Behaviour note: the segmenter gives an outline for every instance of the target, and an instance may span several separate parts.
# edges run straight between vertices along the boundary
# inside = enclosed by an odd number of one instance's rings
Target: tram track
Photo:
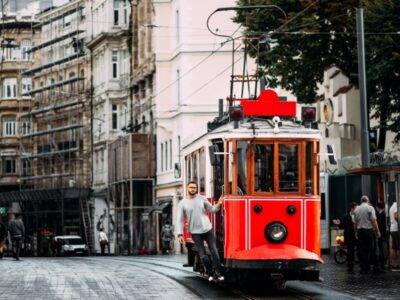
[[[241,289],[222,282],[220,283],[209,283],[205,277],[192,271],[186,270],[175,266],[172,264],[181,263],[181,261],[168,259],[144,257],[137,259],[133,257],[126,258],[104,257],[91,257],[89,259],[97,263],[103,262],[104,259],[120,263],[133,265],[139,267],[143,267],[150,271],[154,272],[173,280],[189,290],[198,297],[204,299],[210,299],[214,296],[207,296],[207,294],[210,290],[211,286],[217,287],[222,290],[219,292],[228,292],[237,299],[253,300],[276,299],[296,299],[309,300],[318,299],[318,298],[305,294],[296,289],[288,287],[281,291],[275,290],[276,295],[265,295],[265,289],[263,294],[259,295],[252,295],[250,291],[246,291],[246,289]],[[175,271],[184,274],[183,279],[173,274]],[[188,277],[197,280],[187,280]],[[231,299],[228,295],[224,295]],[[205,292],[205,289],[209,290]],[[201,287],[199,291],[199,286]]]

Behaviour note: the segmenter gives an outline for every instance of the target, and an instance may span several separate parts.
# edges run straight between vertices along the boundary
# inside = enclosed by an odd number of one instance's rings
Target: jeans
[[[204,241],[206,241],[209,249],[211,253],[213,264],[217,275],[221,274],[221,265],[219,256],[214,236],[211,229],[210,231],[200,234],[192,234],[192,238],[194,241],[199,253],[200,258],[205,268],[206,273],[211,273],[212,270],[210,261],[207,255],[205,250]]]

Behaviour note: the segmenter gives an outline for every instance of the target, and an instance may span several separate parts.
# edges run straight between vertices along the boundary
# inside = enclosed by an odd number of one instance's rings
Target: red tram
[[[242,100],[239,107],[230,107],[230,113],[225,115],[220,112],[220,116],[208,124],[208,132],[183,149],[184,164],[183,175],[185,186],[188,181],[193,180],[198,182],[198,192],[212,202],[217,201],[222,194],[224,198],[223,210],[211,216],[218,249],[225,269],[225,281],[258,280],[269,280],[285,282],[287,280],[319,280],[319,267],[322,261],[320,257],[320,206],[319,183],[319,131],[294,120],[296,104],[290,101],[282,102],[273,90],[263,90],[257,101]],[[195,271],[201,272],[202,268],[189,234],[185,234],[189,260]],[[239,122],[237,117],[243,117]]]

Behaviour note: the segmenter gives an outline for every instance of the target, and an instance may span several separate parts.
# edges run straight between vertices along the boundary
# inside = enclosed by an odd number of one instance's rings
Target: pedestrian
[[[177,220],[177,228],[178,240],[182,245],[184,242],[183,232],[184,224],[184,218],[187,219],[188,230],[191,235],[199,254],[200,258],[209,277],[209,281],[215,279],[220,281],[225,280],[221,273],[221,264],[213,232],[212,231],[212,225],[206,213],[207,212],[214,213],[220,210],[220,209],[223,204],[223,197],[220,198],[217,204],[211,205],[205,197],[197,194],[198,185],[196,181],[190,181],[187,185],[187,197],[182,200],[178,205]],[[205,250],[204,241],[206,241],[212,257],[214,272],[212,270],[211,264]]]
[[[398,261],[400,254],[400,243],[398,227],[398,219],[397,202],[394,202],[390,208],[389,210],[390,230],[391,243],[390,256],[390,266],[389,266],[392,271],[397,271],[399,270],[399,266]]]
[[[168,220],[167,220],[163,226],[162,229],[161,233],[162,245],[162,254],[167,254],[169,253],[171,240],[173,239],[174,235],[173,230],[173,226],[171,225],[170,224]]]
[[[357,207],[357,203],[353,202],[350,206],[348,212],[339,220],[333,220],[334,224],[339,225],[339,229],[343,229],[344,241],[345,246],[346,244],[347,250],[347,267],[349,272],[352,272],[354,267],[354,261],[355,249],[357,241],[355,237],[354,220],[354,211]]]
[[[355,209],[354,213],[355,231],[355,235],[358,240],[359,251],[359,255],[361,271],[364,275],[365,274],[369,273],[371,263],[375,265],[373,271],[377,273],[380,271],[377,262],[375,251],[375,239],[381,236],[378,225],[376,219],[376,213],[374,208],[370,204],[369,197],[365,195],[361,197],[361,204]]]
[[[10,219],[8,227],[8,230],[10,235],[12,246],[13,254],[13,258],[17,260],[18,261],[19,259],[21,244],[23,240],[25,233],[25,227],[20,214],[10,214]]]
[[[385,206],[384,202],[379,201],[376,206],[377,218],[378,227],[381,234],[380,238],[377,238],[377,251],[376,251],[379,267],[381,271],[385,270],[385,251],[384,246],[386,242],[386,219]]]
[[[51,248],[52,254],[54,257],[62,255],[61,254],[61,243],[58,241],[56,236],[53,236],[51,239]]]
[[[105,233],[103,229],[100,229],[99,236],[99,242],[101,250],[101,255],[104,256],[105,254],[105,247],[108,246],[109,241],[108,240],[107,234]],[[109,253],[109,250],[108,251]]]
[[[2,259],[4,254],[4,241],[7,236],[7,231],[3,222],[2,223],[2,219],[0,216],[0,259]]]

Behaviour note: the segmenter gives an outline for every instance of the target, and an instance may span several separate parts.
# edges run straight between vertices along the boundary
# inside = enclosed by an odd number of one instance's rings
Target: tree
[[[241,0],[237,0],[238,5],[276,4],[284,10],[288,17],[287,24],[283,16],[279,11],[271,9],[241,10],[237,12],[234,21],[241,24],[247,35],[263,35],[265,43],[260,46],[259,64],[267,78],[270,88],[279,85],[295,94],[300,102],[309,103],[314,102],[317,96],[317,82],[322,82],[324,70],[333,64],[337,66],[349,77],[352,84],[358,85],[357,41],[356,30],[356,7],[364,7],[366,53],[368,96],[370,107],[375,109],[374,117],[379,118],[383,128],[398,132],[397,139],[400,139],[400,121],[396,119],[400,109],[400,90],[399,74],[393,70],[399,70],[400,57],[399,52],[399,35],[395,34],[399,27],[399,13],[400,3],[396,0],[344,0]],[[255,57],[254,51],[250,54]]]

